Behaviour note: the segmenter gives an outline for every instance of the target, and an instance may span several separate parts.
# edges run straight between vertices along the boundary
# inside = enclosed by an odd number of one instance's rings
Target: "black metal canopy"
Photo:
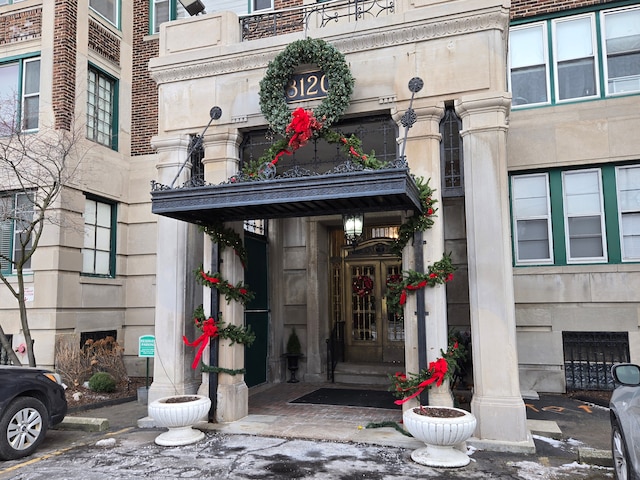
[[[234,221],[256,219],[286,218],[363,212],[405,210],[421,210],[419,191],[407,168],[393,168],[290,178],[278,178],[262,181],[230,183],[192,187],[168,188],[156,183],[151,193],[153,213],[195,224],[208,224],[214,221]]]

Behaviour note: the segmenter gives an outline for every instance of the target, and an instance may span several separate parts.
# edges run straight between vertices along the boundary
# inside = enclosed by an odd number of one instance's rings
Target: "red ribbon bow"
[[[414,398],[421,394],[424,389],[435,382],[438,387],[443,383],[446,374],[448,370],[448,364],[445,358],[439,358],[434,362],[430,362],[428,371],[431,373],[431,377],[419,384],[416,391],[411,395],[402,399],[397,400],[393,403],[401,405],[413,398]]]
[[[213,318],[211,317],[202,323],[203,334],[193,342],[189,342],[185,335],[183,338],[183,342],[188,346],[195,347],[199,345],[199,347],[191,368],[196,369],[199,363],[204,350],[209,343],[209,339],[218,336],[218,328]]]

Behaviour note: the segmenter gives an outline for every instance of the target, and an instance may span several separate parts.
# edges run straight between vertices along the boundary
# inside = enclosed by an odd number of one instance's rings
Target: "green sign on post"
[[[155,356],[155,335],[144,335],[139,337],[139,352],[138,357],[144,357],[151,358]]]

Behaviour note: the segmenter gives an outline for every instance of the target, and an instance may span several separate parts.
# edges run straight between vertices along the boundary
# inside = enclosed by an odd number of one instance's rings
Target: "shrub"
[[[93,375],[89,380],[89,387],[92,391],[99,392],[109,393],[114,392],[116,388],[116,384],[115,380],[112,375],[106,372],[98,372]]]

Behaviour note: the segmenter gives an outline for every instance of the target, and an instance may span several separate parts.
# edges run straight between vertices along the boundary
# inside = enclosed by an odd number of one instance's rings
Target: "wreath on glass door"
[[[362,298],[363,297],[371,294],[373,287],[373,281],[370,276],[364,275],[358,275],[352,283],[352,287],[353,293],[357,295]]]

